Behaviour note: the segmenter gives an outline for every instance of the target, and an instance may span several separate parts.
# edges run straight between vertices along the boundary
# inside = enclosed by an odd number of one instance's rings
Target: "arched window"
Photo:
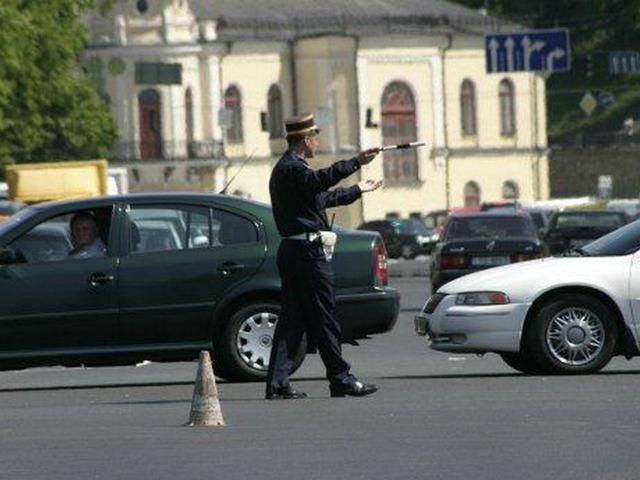
[[[193,102],[193,97],[191,88],[187,88],[185,95],[185,116],[186,134],[186,138],[189,145],[194,141],[194,125]]]
[[[461,112],[461,117],[462,135],[477,135],[476,110],[476,101],[475,88],[474,84],[471,80],[465,79],[462,84],[460,92]]]
[[[503,79],[499,85],[500,118],[501,130],[501,135],[512,135],[516,133],[515,110],[515,89],[513,83],[507,79]]]
[[[505,181],[502,187],[502,195],[503,199],[508,200],[515,200],[519,198],[519,189],[517,183],[513,181]]]
[[[415,142],[417,137],[415,101],[410,89],[404,82],[392,82],[385,89],[383,93],[381,114],[383,145]],[[418,179],[417,158],[417,149],[404,149],[384,152],[384,178],[392,180],[414,180]]]
[[[229,144],[238,144],[243,142],[242,108],[241,94],[236,86],[230,86],[226,91],[224,97],[224,102],[228,117],[228,122],[226,133],[226,138]]]
[[[282,95],[279,86],[274,84],[270,88],[268,92],[268,115],[270,138],[272,139],[281,138],[284,136],[283,127],[284,120],[283,119],[283,110]]]
[[[474,181],[470,181],[465,185],[464,190],[464,207],[480,207],[480,202],[481,194],[479,185]]]
[[[138,97],[139,117],[140,143],[140,154],[142,159],[151,159],[162,158],[162,140],[161,117],[161,101],[159,93],[155,90],[151,89],[146,89],[140,93]]]

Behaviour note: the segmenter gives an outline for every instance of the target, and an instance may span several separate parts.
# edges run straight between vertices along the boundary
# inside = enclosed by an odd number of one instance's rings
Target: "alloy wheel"
[[[553,316],[546,330],[545,340],[550,353],[562,364],[573,366],[582,366],[594,361],[600,354],[605,344],[605,327],[601,319],[592,311],[586,308],[570,307],[560,311]]]

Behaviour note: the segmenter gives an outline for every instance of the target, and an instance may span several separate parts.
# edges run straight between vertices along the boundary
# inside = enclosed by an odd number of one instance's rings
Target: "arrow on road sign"
[[[561,49],[557,48],[547,55],[546,60],[546,70],[552,70],[553,68],[554,60],[559,59],[565,56],[565,52]]]
[[[514,71],[514,57],[513,53],[515,44],[515,42],[512,37],[508,37],[506,41],[505,42],[505,46],[507,54],[507,71]]]
[[[493,72],[494,71],[498,70],[498,51],[499,45],[498,41],[494,38],[489,43],[490,55],[490,59]]]
[[[544,42],[538,40],[532,43],[531,39],[526,35],[521,42],[524,50],[524,64],[527,71],[531,70],[531,55],[535,52],[542,50],[545,44]]]

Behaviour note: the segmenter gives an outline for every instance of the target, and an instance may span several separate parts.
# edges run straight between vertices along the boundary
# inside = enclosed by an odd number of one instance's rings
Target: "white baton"
[[[425,146],[425,142],[413,142],[404,144],[389,145],[385,146],[379,150],[383,151],[402,149],[415,148],[423,146]]]

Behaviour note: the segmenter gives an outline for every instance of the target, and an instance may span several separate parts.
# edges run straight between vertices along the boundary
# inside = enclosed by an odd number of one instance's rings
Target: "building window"
[[[138,97],[140,141],[140,155],[142,159],[157,159],[163,157],[162,146],[163,141],[162,137],[161,114],[161,99],[159,93],[152,89],[148,89],[141,92]]]
[[[283,107],[281,89],[275,84],[270,87],[268,94],[268,117],[270,137],[272,139],[281,138],[284,136],[283,127]]]
[[[519,189],[517,183],[513,181],[507,181],[503,183],[502,191],[502,195],[503,199],[508,200],[515,200],[519,198]]]
[[[194,141],[194,124],[193,101],[193,97],[191,88],[187,88],[185,95],[185,115],[186,135],[186,139],[189,144]]]
[[[500,82],[499,89],[500,114],[501,134],[504,135],[512,135],[516,133],[515,112],[515,91],[513,83],[509,79],[505,79]]]
[[[470,181],[465,185],[464,190],[464,207],[479,207],[481,198],[480,188],[478,184],[474,181]]]
[[[174,64],[151,62],[135,62],[135,82],[139,85],[148,84],[171,85],[178,85],[182,84],[182,64]]]
[[[236,86],[230,86],[226,91],[224,97],[224,102],[228,117],[228,123],[226,133],[226,139],[229,144],[238,144],[243,142],[242,108],[241,94]]]
[[[416,113],[414,97],[410,89],[404,82],[393,82],[388,85],[383,92],[381,114],[383,145],[407,143],[417,141]],[[404,149],[384,152],[383,162],[385,179],[391,180],[412,181],[418,179],[417,158],[417,149]]]
[[[462,84],[460,93],[461,111],[462,134],[468,136],[475,135],[477,134],[476,113],[476,103],[475,86],[471,80],[465,79]]]

